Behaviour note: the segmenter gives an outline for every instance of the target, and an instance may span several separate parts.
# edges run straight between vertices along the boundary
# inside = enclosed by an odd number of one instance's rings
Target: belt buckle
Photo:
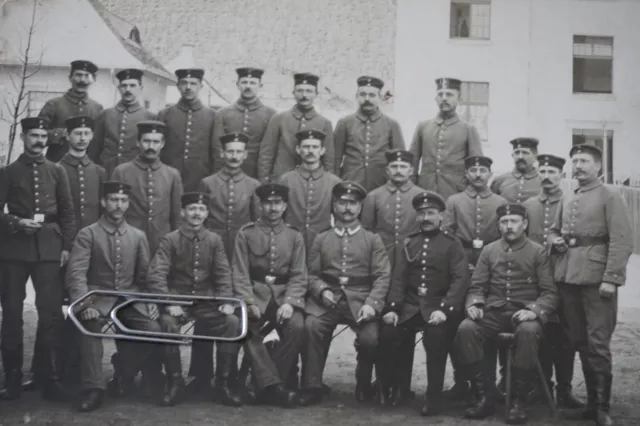
[[[39,223],[44,223],[45,219],[45,215],[41,213],[35,213],[33,217],[34,222]]]
[[[343,286],[348,284],[349,280],[349,277],[340,276],[338,280],[339,280],[339,284]]]
[[[425,287],[419,287],[418,290],[418,295],[421,296],[426,296],[427,292],[428,289]]]
[[[571,247],[575,247],[577,244],[577,239],[574,237],[570,238],[569,238],[568,242],[568,246]]]
[[[484,245],[484,241],[480,239],[474,239],[472,242],[472,247],[475,249],[482,249]]]
[[[266,275],[265,278],[265,282],[270,285],[274,284],[276,281],[276,277],[273,275]]]

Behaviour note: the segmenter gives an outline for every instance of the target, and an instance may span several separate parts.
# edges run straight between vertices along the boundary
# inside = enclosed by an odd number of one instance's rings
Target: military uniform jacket
[[[548,238],[558,210],[562,203],[563,193],[559,187],[556,191],[551,194],[546,194],[543,192],[539,195],[529,199],[523,203],[527,210],[528,220],[528,238],[548,249]]]
[[[302,235],[292,227],[282,222],[273,227],[260,219],[256,222],[247,224],[238,231],[235,242],[235,252],[233,258],[234,289],[237,297],[241,298],[249,305],[257,305],[263,315],[272,300],[279,306],[286,303],[304,311],[308,283],[305,248]],[[270,275],[275,281],[268,283]]]
[[[51,129],[48,136],[48,146],[46,156],[47,160],[58,163],[68,151],[68,140],[64,137],[65,125],[65,121],[72,116],[85,115],[95,119],[103,109],[102,105],[85,95],[80,97],[71,90],[68,90],[65,95],[51,99],[47,101],[38,115],[40,117],[45,117],[49,119],[51,123]]]
[[[91,161],[87,155],[81,158],[75,157],[68,152],[59,163],[64,169],[68,177],[73,204],[75,217],[75,231],[74,235],[81,229],[94,223],[100,218],[102,211],[101,201],[102,189],[102,184],[106,179],[106,173],[104,169]]]
[[[206,193],[210,196],[209,215],[206,221],[206,227],[221,236],[229,261],[231,262],[234,246],[237,231],[244,225],[257,219],[260,215],[260,203],[254,192],[261,182],[249,177],[241,170],[231,175],[227,169],[223,169],[213,175],[208,177],[201,181],[198,191]]]
[[[145,235],[141,230],[129,225],[125,221],[117,226],[103,216],[99,221],[80,230],[72,248],[67,266],[65,284],[70,296],[71,300],[76,300],[91,290],[105,290],[129,292],[149,292],[147,284],[147,272],[149,264],[149,249]],[[91,306],[98,310],[104,316],[108,316],[118,297],[103,296],[96,296]],[[134,304],[133,306],[143,314],[147,314],[146,305]]]
[[[468,261],[461,243],[446,230],[433,232],[418,232],[411,235],[404,240],[402,250],[397,251],[396,267],[393,271],[390,290],[387,299],[387,309],[399,314],[399,323],[405,322],[419,313],[427,323],[435,310],[441,310],[449,318],[463,314],[464,299],[469,286]]]
[[[395,253],[398,248],[402,249],[404,239],[411,234],[419,231],[420,226],[416,220],[417,214],[412,205],[413,196],[425,191],[410,181],[399,187],[390,182],[370,192],[364,202],[361,215],[361,223],[367,229],[380,235],[385,246],[391,265],[392,271],[394,270],[396,257]]]
[[[137,122],[155,119],[155,114],[145,109],[137,102],[131,105],[127,105],[120,101],[116,106],[102,111],[96,120],[93,140],[88,149],[88,154],[93,161],[105,168],[109,177],[116,166],[134,160],[138,154],[139,150],[137,145],[138,137]]]
[[[180,174],[186,192],[195,191],[200,181],[214,172],[214,164],[219,160],[221,148],[219,141],[214,136],[214,122],[215,114],[214,110],[204,105],[199,99],[190,104],[181,99],[178,103],[159,112],[157,119],[165,123],[167,127],[166,132],[166,141],[161,153],[161,159],[163,163],[178,170]]]
[[[390,282],[390,263],[384,245],[380,236],[369,231],[358,225],[349,229],[333,228],[319,234],[314,241],[309,258],[309,288],[306,313],[316,316],[323,316],[327,311],[322,302],[322,292],[327,289],[332,290],[338,301],[345,297],[355,322],[359,311],[364,304],[371,306],[379,316],[384,308]],[[344,284],[339,283],[339,277],[349,277],[348,282]],[[328,277],[332,278],[329,283]]]
[[[539,319],[544,322],[555,312],[559,304],[559,296],[551,274],[549,259],[545,250],[542,246],[526,238],[511,246],[502,239],[489,244],[482,251],[471,279],[471,285],[466,300],[466,307],[477,305],[483,307],[485,311],[493,309],[504,309],[511,310],[528,309],[536,313]]]
[[[73,202],[70,191],[68,178],[62,167],[45,159],[44,155],[34,159],[23,153],[14,162],[0,170],[0,239],[0,261],[23,261],[27,262],[50,261],[60,262],[61,250],[70,250],[75,236],[75,223]],[[44,214],[45,221],[36,233],[28,235],[21,230],[18,224],[20,219],[26,218],[33,219],[35,214]],[[9,213],[3,213],[6,205]]]
[[[164,164],[159,160],[150,164],[143,161],[139,157],[131,162],[120,165],[113,171],[112,180],[128,183],[132,186],[130,198],[130,204],[125,216],[128,222],[133,226],[145,232],[152,254],[155,252],[162,237],[178,227],[180,219],[181,203],[181,198],[183,191],[180,176],[177,170]]]
[[[419,123],[413,137],[410,150],[414,155],[414,171],[417,175],[416,182],[420,187],[436,192],[446,199],[453,194],[463,191],[466,185],[464,178],[466,170],[464,160],[470,156],[483,156],[479,134],[474,126],[461,120],[455,113],[452,117],[445,119],[439,116]]]
[[[325,153],[320,161],[326,170],[333,173],[334,159],[333,125],[330,120],[317,113],[314,109],[304,112],[295,106],[290,110],[275,114],[270,120],[260,145],[258,172],[258,180],[265,181],[275,179],[292,170],[301,162],[296,150],[297,142],[295,135],[299,131],[315,129],[324,132],[326,137],[324,141]]]
[[[227,297],[233,297],[230,268],[221,238],[214,233],[204,228],[196,231],[184,224],[177,230],[173,231],[162,238],[158,248],[151,262],[148,275],[148,286],[153,293],[168,293],[184,295]]]
[[[269,122],[276,112],[276,110],[263,104],[259,99],[249,105],[239,98],[234,104],[221,108],[216,114],[215,135],[214,139],[218,144],[222,135],[233,132],[241,132],[246,133],[249,137],[247,148],[248,155],[242,166],[242,170],[250,177],[258,179],[258,160],[261,143]],[[218,165],[215,170],[222,169],[222,161],[220,157],[217,157]]]
[[[541,191],[541,179],[536,169],[524,174],[515,171],[509,172],[501,175],[495,178],[491,185],[491,190],[495,193],[500,195],[511,203],[523,203],[530,198],[538,195]]]
[[[563,236],[570,246],[567,251],[558,256],[558,262],[565,263],[565,268],[556,268],[556,280],[563,283],[592,285],[606,282],[618,285],[624,285],[626,280],[626,267],[633,250],[633,232],[626,204],[619,193],[610,187],[603,185],[599,179],[590,184],[577,188],[574,194],[564,197],[563,203],[558,210],[549,237],[550,244],[554,237]],[[573,248],[571,243],[575,243]]]
[[[299,166],[295,169],[284,174],[279,182],[289,188],[289,201],[285,221],[302,232],[305,242],[306,251],[308,256],[314,240],[318,233],[331,227],[332,193],[332,187],[342,180],[335,175],[326,171],[321,167],[311,172]]]
[[[482,249],[486,245],[500,239],[496,209],[500,206],[507,203],[503,197],[492,193],[488,187],[478,193],[472,186],[468,186],[463,192],[451,195],[446,202],[446,208],[442,228],[449,230],[460,239],[470,263],[475,265]],[[474,249],[474,239],[479,247]]]
[[[369,118],[360,111],[339,120],[336,126],[334,138],[335,152],[335,162],[334,170],[344,180],[358,181],[368,192],[384,184],[387,180],[385,152],[391,149],[404,149],[404,141],[401,129],[397,121],[382,113],[378,110]]]

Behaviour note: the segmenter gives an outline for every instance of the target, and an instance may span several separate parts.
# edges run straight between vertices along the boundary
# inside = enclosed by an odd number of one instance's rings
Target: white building
[[[464,104],[460,115],[474,120],[485,140],[485,153],[495,159],[495,172],[507,171],[512,165],[508,141],[517,136],[532,136],[541,139],[540,151],[565,156],[573,143],[586,140],[605,147],[605,167],[610,181],[640,181],[640,170],[636,164],[640,150],[640,85],[637,80],[640,75],[640,0],[397,0],[396,66],[395,77],[395,116],[399,118],[408,139],[412,135],[417,121],[436,115],[434,79],[442,76],[455,77],[467,82],[463,88]]]

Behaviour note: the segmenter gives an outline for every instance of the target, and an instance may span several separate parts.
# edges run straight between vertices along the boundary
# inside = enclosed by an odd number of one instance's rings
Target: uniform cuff
[[[456,309],[451,305],[445,302],[441,302],[439,306],[439,310],[440,310],[447,315],[447,316],[452,315],[456,312]]]
[[[605,273],[603,276],[602,282],[613,284],[617,286],[622,286],[625,284],[626,278],[624,274],[612,273]]]
[[[295,297],[289,296],[285,298],[284,303],[286,303],[292,305],[292,306],[300,309],[304,309],[305,307],[305,303],[304,298],[297,298]]]
[[[402,309],[402,303],[398,302],[389,302],[385,307],[384,312],[386,313],[390,312],[394,312],[398,315]]]
[[[544,322],[546,322],[546,321],[548,317],[552,312],[548,309],[544,307],[537,303],[532,303],[528,305],[525,308],[535,313],[540,320]]]
[[[374,299],[370,297],[367,297],[364,304],[371,306],[378,314],[380,314],[384,308],[383,304],[377,300]]]
[[[473,306],[484,306],[485,303],[483,298],[477,297],[474,297],[467,299],[466,304],[465,303],[466,308]]]

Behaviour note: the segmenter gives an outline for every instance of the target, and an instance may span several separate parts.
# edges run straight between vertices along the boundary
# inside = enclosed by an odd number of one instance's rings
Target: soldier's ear
[[[100,201],[100,203],[103,209],[106,209],[106,198],[103,196]]]
[[[183,220],[185,218],[186,214],[185,215],[185,211],[186,210],[182,209],[180,211],[180,216]]]

